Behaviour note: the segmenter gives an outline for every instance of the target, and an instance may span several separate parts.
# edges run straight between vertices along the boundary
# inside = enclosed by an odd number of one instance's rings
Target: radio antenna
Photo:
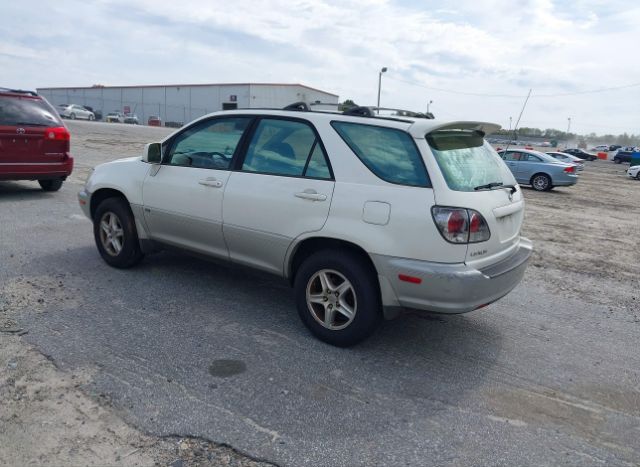
[[[515,141],[515,137],[517,134],[517,130],[519,123],[527,104],[529,99],[532,92],[532,89],[530,89],[528,95],[527,95],[522,108],[519,115],[515,125],[513,129],[513,133],[514,139]],[[504,148],[505,153],[508,150],[511,140],[510,138],[505,149]]]

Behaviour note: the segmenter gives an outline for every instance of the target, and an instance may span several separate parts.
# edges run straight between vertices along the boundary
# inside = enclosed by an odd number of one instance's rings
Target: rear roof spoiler
[[[439,122],[432,120],[416,120],[408,129],[409,133],[416,139],[424,139],[426,135],[435,131],[448,130],[473,130],[482,132],[484,136],[488,135],[495,132],[501,128],[501,126],[496,124],[487,122],[467,121]]]

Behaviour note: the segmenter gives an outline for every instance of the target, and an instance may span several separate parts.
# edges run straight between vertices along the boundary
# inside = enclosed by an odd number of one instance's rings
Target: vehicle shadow
[[[414,429],[429,429],[429,418],[441,415],[482,386],[501,353],[502,335],[497,322],[486,318],[488,312],[467,316],[408,313],[393,321],[386,321],[369,340],[346,350],[327,345],[310,336],[298,318],[291,289],[279,278],[242,268],[219,265],[179,253],[165,252],[147,257],[139,266],[129,270],[112,269],[103,263],[94,248],[87,246],[43,257],[32,266],[55,264],[64,278],[64,289],[73,290],[75,305],[50,305],[47,313],[24,316],[30,333],[24,337],[67,368],[100,368],[87,390],[107,394],[129,421],[152,433],[172,432],[206,437],[258,455],[279,457],[291,445],[306,446],[316,465],[324,465],[321,451],[312,449],[317,438],[331,444],[336,452],[356,456],[367,452],[385,459],[385,441],[402,435],[410,424]],[[217,377],[211,366],[220,359],[239,361],[243,370],[228,378]],[[265,433],[256,432],[253,422],[287,440],[287,445],[255,442],[255,436],[264,437]],[[361,437],[370,441],[356,451],[348,440]]]
[[[54,195],[54,193],[43,191],[36,181],[26,181],[22,182],[14,181],[0,181],[0,203],[4,201],[15,201],[18,199],[30,199],[45,198]]]

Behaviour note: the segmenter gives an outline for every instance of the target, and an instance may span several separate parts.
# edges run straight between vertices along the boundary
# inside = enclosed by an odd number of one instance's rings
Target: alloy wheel
[[[346,328],[353,320],[357,311],[357,301],[354,287],[344,275],[337,271],[329,269],[322,269],[311,276],[306,287],[306,296],[307,306],[314,319],[324,327],[330,330],[340,330]]]
[[[118,256],[122,250],[124,243],[124,232],[120,220],[116,214],[112,212],[105,212],[100,221],[100,240],[105,251],[112,256]]]
[[[546,189],[548,187],[549,183],[547,177],[542,175],[539,175],[535,177],[533,181],[533,185],[536,190],[542,191]]]

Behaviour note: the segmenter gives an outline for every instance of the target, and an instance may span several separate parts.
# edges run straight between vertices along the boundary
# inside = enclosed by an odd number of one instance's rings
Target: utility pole
[[[511,132],[512,124],[512,118],[510,115],[509,120],[509,132]]]
[[[383,67],[380,71],[379,74],[378,92],[377,105],[377,114],[379,114],[380,101],[381,89],[381,82],[382,74],[386,72],[387,72],[387,67]]]
[[[427,114],[429,114],[430,105],[433,103],[433,100],[429,100],[427,104]]]
[[[569,137],[571,122],[571,117],[568,117],[567,119],[568,123],[567,130],[567,140],[566,145],[568,148],[569,141]]]

